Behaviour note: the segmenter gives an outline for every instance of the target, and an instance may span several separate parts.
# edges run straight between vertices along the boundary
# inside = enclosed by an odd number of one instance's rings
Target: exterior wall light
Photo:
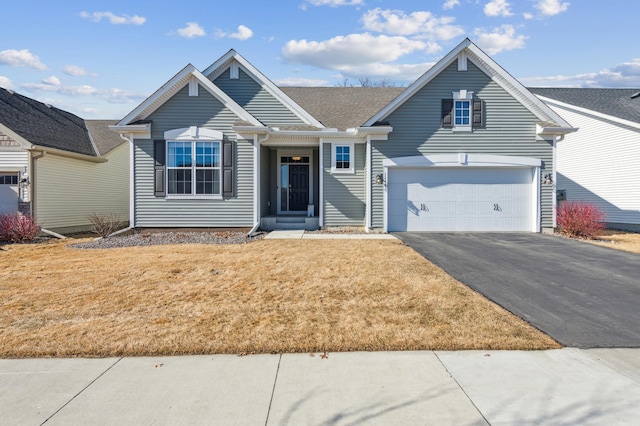
[[[549,173],[548,173],[544,175],[542,181],[543,184],[551,184],[553,183],[553,179],[551,174]]]
[[[383,184],[384,182],[383,174],[377,174],[375,178],[375,183],[379,185]]]

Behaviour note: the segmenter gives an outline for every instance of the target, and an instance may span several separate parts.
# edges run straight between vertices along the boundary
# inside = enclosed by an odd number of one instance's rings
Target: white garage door
[[[12,213],[18,210],[18,174],[9,174],[0,172],[0,214]]]
[[[388,231],[532,231],[534,218],[533,203],[534,190],[533,181],[534,171],[530,168],[447,168],[434,167],[430,168],[390,168],[388,172],[387,203]]]

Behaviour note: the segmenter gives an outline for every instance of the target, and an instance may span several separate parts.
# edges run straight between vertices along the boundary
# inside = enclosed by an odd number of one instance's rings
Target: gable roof
[[[239,67],[258,84],[262,87],[283,105],[302,120],[307,125],[318,127],[323,127],[322,123],[318,121],[315,117],[303,108],[293,99],[289,96],[236,51],[232,48],[228,52],[204,70],[202,74],[213,81],[235,63]]]
[[[15,92],[0,88],[0,124],[31,144],[94,157],[98,155],[91,140],[83,119],[71,113],[43,103],[19,94]]]
[[[631,122],[640,123],[640,89],[584,88],[529,88],[530,91],[539,96],[600,113]]]
[[[463,61],[470,60],[501,87],[528,109],[542,122],[551,123],[562,128],[570,128],[570,125],[548,106],[535,96],[470,40],[466,38],[457,46],[414,82],[398,97],[365,123],[365,126],[372,126],[377,122],[383,120],[417,92],[425,86],[445,69],[454,61],[459,59]]]
[[[406,89],[402,87],[281,87],[280,89],[316,118],[326,127],[341,130],[362,126],[365,122],[394,99]]]
[[[157,90],[120,121],[113,127],[125,126],[145,119],[191,81],[195,80],[213,96],[234,113],[241,121],[245,121],[255,126],[263,126],[260,122],[208,79],[191,64],[188,64],[166,83]]]

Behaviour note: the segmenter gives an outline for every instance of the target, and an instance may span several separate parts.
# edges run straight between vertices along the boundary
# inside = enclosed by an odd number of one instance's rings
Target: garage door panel
[[[4,173],[0,172],[0,214],[14,213],[18,208],[19,191],[17,181],[17,174],[11,173]]]
[[[388,174],[387,199],[388,227],[389,231],[530,231],[532,227],[532,170],[511,168],[501,169],[476,168],[460,169],[428,168],[426,169],[391,169]]]

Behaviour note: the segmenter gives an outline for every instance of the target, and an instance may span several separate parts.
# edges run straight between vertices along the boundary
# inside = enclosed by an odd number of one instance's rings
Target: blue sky
[[[8,2],[2,6],[4,18],[0,27],[0,85],[87,118],[121,118],[190,62],[202,71],[232,47],[278,85],[336,86],[345,80],[357,86],[360,78],[408,85],[467,36],[526,86],[610,87],[640,87],[640,55],[638,23],[640,4],[635,0],[569,0],[282,0],[275,1],[253,0],[235,1],[223,0],[167,2],[149,1],[85,1],[65,0],[58,2],[23,0]]]

